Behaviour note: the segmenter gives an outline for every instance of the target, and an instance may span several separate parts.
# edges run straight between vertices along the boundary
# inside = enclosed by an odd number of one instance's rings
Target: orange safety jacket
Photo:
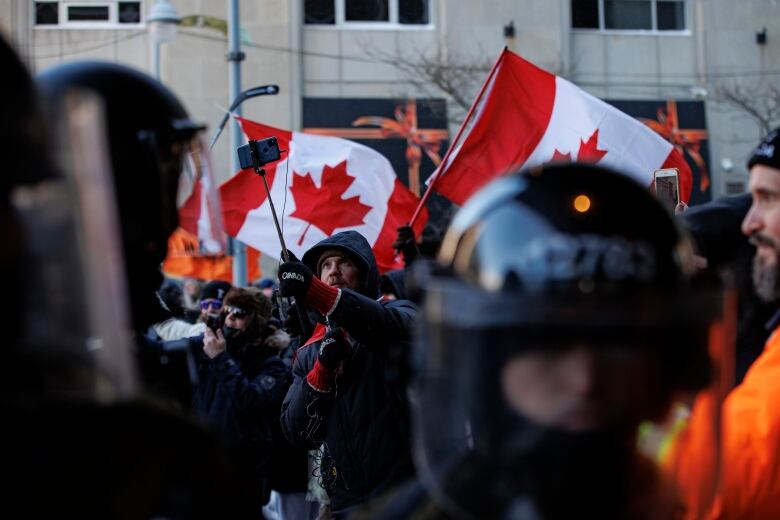
[[[688,507],[686,518],[720,520],[745,519],[780,519],[780,326],[768,338],[763,352],[751,366],[742,383],[729,392],[720,409],[721,430],[719,435],[713,424],[714,401],[711,394],[703,394],[694,405],[688,429],[681,435],[667,467],[678,482]],[[719,444],[720,460],[715,454]]]

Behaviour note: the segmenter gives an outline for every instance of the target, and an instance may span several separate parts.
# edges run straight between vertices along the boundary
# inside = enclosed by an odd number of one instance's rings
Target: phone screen
[[[660,170],[655,172],[655,188],[657,196],[662,203],[668,206],[673,212],[680,200],[679,196],[678,175],[676,170]]]

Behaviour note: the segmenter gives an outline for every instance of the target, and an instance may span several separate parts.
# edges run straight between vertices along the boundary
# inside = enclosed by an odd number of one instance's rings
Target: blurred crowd
[[[0,186],[4,245],[0,259],[8,290],[2,313],[6,342],[2,383],[4,505],[18,517],[339,519],[344,518],[490,518],[523,519],[594,518],[780,518],[780,317],[780,134],[772,131],[757,147],[749,159],[750,193],[672,212],[630,177],[592,164],[549,164],[501,177],[470,198],[440,234],[417,237],[410,226],[400,227],[393,246],[406,267],[380,274],[371,244],[356,231],[337,231],[297,257],[288,251],[275,276],[240,287],[226,281],[164,278],[160,268],[182,199],[208,171],[199,168],[205,127],[192,119],[173,93],[141,72],[120,65],[87,61],[57,65],[32,78],[8,43],[0,39],[0,134],[5,167]]]

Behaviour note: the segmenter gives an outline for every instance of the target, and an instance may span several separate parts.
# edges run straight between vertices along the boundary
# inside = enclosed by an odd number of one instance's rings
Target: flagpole
[[[408,224],[411,228],[416,220],[431,194],[434,186],[448,162],[450,155],[458,143],[462,134],[471,118],[472,114],[482,98],[487,87],[490,83],[506,53],[509,47],[505,46],[489,73],[485,81],[482,85],[474,102],[470,108],[454,139],[445,154],[427,188]]]

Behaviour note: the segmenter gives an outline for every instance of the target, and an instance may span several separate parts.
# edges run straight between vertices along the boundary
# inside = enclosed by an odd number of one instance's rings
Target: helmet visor
[[[39,378],[45,376],[46,388],[36,389],[63,398],[70,396],[103,399],[130,394],[137,388],[136,367],[131,344],[120,227],[116,210],[113,178],[108,153],[103,105],[99,97],[84,90],[75,90],[65,95],[55,125],[57,135],[57,161],[62,175],[16,192],[13,200],[26,228],[28,280],[24,294],[25,322],[22,343],[26,355],[41,363]]]
[[[217,255],[225,252],[226,240],[222,217],[222,210],[216,182],[213,172],[210,154],[203,133],[199,133],[183,143],[184,148],[176,200],[179,216],[180,226],[197,237],[201,253],[209,255]]]
[[[716,330],[721,331],[722,302],[710,301],[711,313],[701,300],[696,308],[670,304],[661,311],[640,303],[644,298],[602,299],[599,308],[568,298],[483,293],[460,283],[435,282],[428,285],[424,310],[425,315],[415,351],[417,372],[414,395],[416,457],[422,479],[441,506],[456,517],[482,517],[485,503],[495,504],[492,516],[511,514],[514,507],[530,507],[541,517],[571,517],[584,509],[593,517],[634,517],[629,486],[647,479],[657,482],[663,470],[660,463],[694,395],[712,380],[713,361],[708,348]],[[710,414],[704,421],[716,430],[718,421]],[[716,480],[712,477],[702,487],[711,491]],[[707,454],[717,461],[717,449]],[[625,503],[615,499],[624,491]]]

